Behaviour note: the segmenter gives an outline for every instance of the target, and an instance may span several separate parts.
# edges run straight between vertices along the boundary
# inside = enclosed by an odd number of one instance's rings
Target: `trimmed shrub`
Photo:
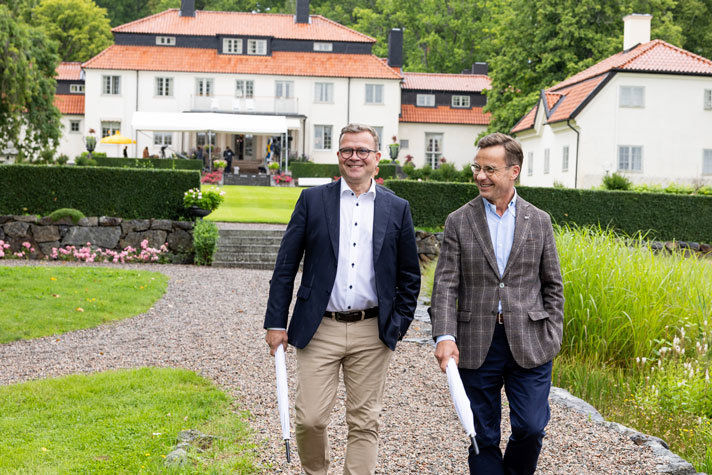
[[[627,190],[631,189],[632,184],[630,180],[624,176],[617,173],[613,173],[612,175],[608,175],[604,176],[603,181],[603,187],[607,190]]]
[[[135,168],[175,169],[184,170],[202,170],[203,164],[202,160],[192,159],[168,159],[148,158],[144,159],[134,158],[110,157],[94,157],[96,161],[96,165],[102,167]]]
[[[193,231],[193,241],[195,253],[194,262],[197,265],[211,265],[214,259],[214,256],[217,250],[217,243],[219,236],[219,231],[216,224],[210,221],[199,219],[195,224]]]
[[[328,164],[300,162],[290,162],[288,168],[294,178],[307,177],[326,177],[331,178],[336,176],[340,176],[340,173],[338,164]],[[387,179],[396,177],[396,165],[392,163],[387,163],[383,164],[379,164],[379,172],[378,177]]]
[[[46,215],[59,208],[75,208],[90,216],[115,216],[129,219],[146,218],[179,219],[184,216],[183,197],[185,191],[200,186],[200,175],[198,171],[124,169],[100,167],[37,167],[26,165],[0,165],[0,214],[31,214]]]
[[[553,221],[560,224],[569,223],[582,226],[599,225],[630,235],[645,233],[650,239],[712,242],[712,197],[696,195],[680,195],[616,191],[521,187],[516,189],[520,196],[551,215]],[[424,227],[442,226],[448,214],[477,196],[479,192],[475,184],[424,182],[405,180],[388,180],[385,185],[410,202],[415,226]]]
[[[86,216],[80,211],[75,209],[69,208],[61,208],[54,211],[47,216],[53,223],[58,221],[63,218],[67,217],[70,218],[75,225],[79,222],[79,220]]]

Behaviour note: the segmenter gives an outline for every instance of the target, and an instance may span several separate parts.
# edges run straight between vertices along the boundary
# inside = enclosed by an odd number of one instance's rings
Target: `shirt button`
[[[357,222],[353,224],[355,224],[356,227],[358,223]]]
[[[357,204],[356,202],[356,206],[359,206],[358,202]]]
[[[349,289],[352,289],[352,285],[349,285]]]
[[[347,309],[351,309],[351,306],[348,306]]]
[[[352,263],[351,266],[354,267],[355,265],[355,263]]]
[[[353,243],[354,248],[356,245],[356,243]]]
[[[500,288],[504,288],[505,286],[505,284],[504,283],[500,283],[499,286]]]

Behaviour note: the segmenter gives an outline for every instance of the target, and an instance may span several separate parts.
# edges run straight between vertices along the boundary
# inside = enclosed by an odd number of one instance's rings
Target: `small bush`
[[[630,190],[632,185],[630,180],[624,176],[617,173],[613,173],[612,175],[606,175],[603,179],[603,183],[604,189],[609,190]]]
[[[97,161],[92,158],[88,158],[90,156],[83,154],[75,158],[75,165],[78,166],[97,166]]]
[[[61,208],[54,211],[47,216],[52,222],[56,222],[65,217],[69,217],[75,225],[79,222],[79,220],[86,216],[80,211],[72,208]]]
[[[212,222],[203,220],[198,220],[194,227],[193,236],[195,255],[194,261],[196,265],[211,265],[213,261],[217,248],[217,244],[219,232],[216,224]]]
[[[65,165],[68,163],[69,157],[65,154],[60,154],[56,159],[56,161],[55,161],[57,165]]]

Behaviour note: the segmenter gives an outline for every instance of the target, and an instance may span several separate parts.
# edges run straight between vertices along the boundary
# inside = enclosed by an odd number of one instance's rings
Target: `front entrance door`
[[[238,160],[244,160],[244,135],[234,135],[234,144],[235,158]]]

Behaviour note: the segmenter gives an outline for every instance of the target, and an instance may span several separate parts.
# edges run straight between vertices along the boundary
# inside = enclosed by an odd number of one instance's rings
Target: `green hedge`
[[[192,159],[171,159],[149,158],[144,159],[115,157],[92,157],[97,161],[97,166],[104,167],[133,168],[177,169],[192,170],[202,170],[203,164],[202,160]]]
[[[521,186],[516,188],[521,197],[550,214],[554,222],[561,224],[594,225],[609,226],[618,231],[631,235],[641,232],[648,233],[648,237],[661,240],[678,240],[711,243],[712,239],[712,197],[647,193],[637,193],[626,191],[584,190],[528,187]],[[388,180],[385,185],[410,202],[415,225],[430,227],[443,225],[448,214],[478,195],[478,188],[473,184],[430,182],[420,182],[405,180]]]
[[[0,215],[11,214],[19,215],[26,214],[46,215],[59,208],[73,208],[81,211],[87,216],[115,216],[129,219],[147,218],[177,219],[183,215],[183,195],[189,188],[200,187],[200,173],[196,171],[139,169],[96,167],[40,167],[28,165],[0,165]]]
[[[338,164],[327,164],[303,162],[292,162],[288,165],[293,177],[297,178],[304,177],[327,177],[332,178],[340,175]],[[379,177],[386,179],[393,178],[396,176],[396,165],[391,163],[387,164],[384,164],[379,167]]]

